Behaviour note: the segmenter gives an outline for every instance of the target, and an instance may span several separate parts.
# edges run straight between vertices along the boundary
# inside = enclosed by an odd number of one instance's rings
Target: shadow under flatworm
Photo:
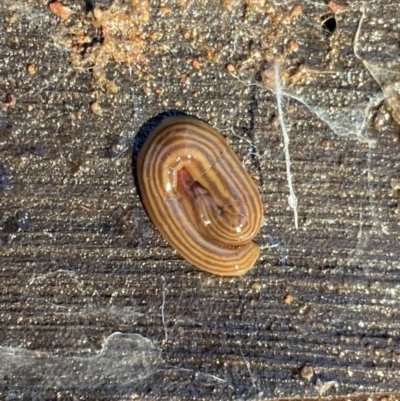
[[[151,118],[144,123],[139,129],[135,137],[133,147],[132,160],[131,164],[132,172],[134,183],[137,189],[139,196],[141,196],[140,189],[138,184],[137,171],[137,159],[140,151],[147,138],[152,130],[157,126],[165,119],[174,116],[185,116],[188,114],[178,110],[172,109],[165,112],[163,112]]]

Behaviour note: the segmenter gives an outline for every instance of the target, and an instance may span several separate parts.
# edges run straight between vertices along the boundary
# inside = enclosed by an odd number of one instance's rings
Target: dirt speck
[[[336,14],[340,14],[348,10],[349,8],[336,2],[331,0],[330,2],[329,0],[328,6],[332,13]]]
[[[103,109],[99,103],[100,102],[96,101],[91,104],[91,109],[94,114],[99,115],[99,116],[103,114]]]
[[[251,286],[252,290],[257,292],[261,290],[262,286],[261,283],[257,282],[253,282]]]
[[[197,69],[200,69],[201,65],[200,61],[198,59],[194,59],[192,62],[192,66]]]
[[[13,107],[16,105],[17,101],[16,96],[10,93],[7,93],[4,97],[2,101],[2,105],[5,107]]]
[[[36,72],[36,68],[34,64],[28,64],[27,67],[27,72],[32,75],[33,74]]]
[[[398,191],[400,190],[400,178],[393,178],[392,180],[391,178],[390,184],[393,190]]]
[[[314,371],[312,367],[308,365],[307,365],[303,367],[300,372],[300,377],[305,380],[308,380],[312,378],[314,374]]]
[[[285,296],[284,301],[285,304],[290,304],[294,301],[294,297],[290,294],[289,294]]]
[[[50,10],[57,16],[63,20],[65,20],[69,19],[72,13],[72,10],[61,3],[62,2],[57,1],[53,1],[48,4]]]
[[[89,13],[78,15],[67,24],[61,23],[56,34],[56,40],[70,51],[69,59],[73,68],[83,72],[91,69],[94,87],[110,93],[118,93],[118,87],[116,83],[106,77],[106,68],[111,63],[125,63],[135,70],[141,70],[147,63],[146,55],[150,50],[151,37],[149,32],[145,32],[144,27],[149,18],[150,8],[148,0],[133,0],[127,1],[117,0],[107,9],[96,7]]]
[[[235,67],[232,63],[228,63],[226,66],[226,68],[230,73],[231,71],[231,73],[235,71]]]
[[[384,94],[385,92],[386,97],[385,101],[386,107],[391,114],[394,121],[398,124],[400,124],[400,97],[398,88],[400,87],[399,83],[396,82],[395,84],[391,85],[387,85],[384,89]]]

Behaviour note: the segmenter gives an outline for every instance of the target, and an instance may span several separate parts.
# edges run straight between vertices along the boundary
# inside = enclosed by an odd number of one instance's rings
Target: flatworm
[[[208,272],[219,275],[241,275],[248,271],[259,257],[260,248],[252,239],[258,233],[263,217],[263,206],[257,186],[248,174],[235,154],[227,144],[224,137],[209,125],[195,118],[186,116],[168,117],[154,129],[150,133],[139,153],[137,164],[138,180],[142,201],[152,221],[171,246],[175,248],[187,261]]]

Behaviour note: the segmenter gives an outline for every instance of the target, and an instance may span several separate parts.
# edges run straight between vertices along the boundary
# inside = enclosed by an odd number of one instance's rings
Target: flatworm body
[[[203,270],[219,275],[242,275],[251,268],[259,256],[260,248],[252,239],[258,233],[263,217],[263,207],[257,186],[245,170],[240,161],[227,144],[223,136],[206,123],[191,117],[180,116],[166,118],[150,133],[139,154],[137,168],[139,186],[143,203],[150,218],[167,241],[188,261]]]

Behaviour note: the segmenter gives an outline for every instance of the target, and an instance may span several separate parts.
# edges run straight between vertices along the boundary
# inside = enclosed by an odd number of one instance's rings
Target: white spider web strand
[[[275,91],[278,114],[283,137],[285,158],[286,168],[287,182],[289,190],[288,203],[292,209],[294,213],[294,222],[296,230],[298,230],[298,200],[296,196],[294,191],[291,170],[291,164],[289,148],[289,144],[290,140],[284,120],[282,105],[282,92],[279,80],[279,64],[277,61],[274,65],[274,87]]]

